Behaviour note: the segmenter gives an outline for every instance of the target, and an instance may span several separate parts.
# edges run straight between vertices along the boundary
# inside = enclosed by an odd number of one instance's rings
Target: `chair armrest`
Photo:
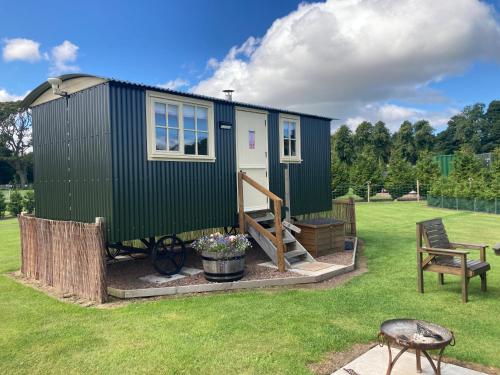
[[[486,249],[486,248],[490,246],[486,244],[473,244],[465,243],[454,242],[450,243],[452,246],[456,247],[469,249],[478,250]]]
[[[449,249],[439,248],[434,248],[422,247],[419,251],[434,255],[455,256],[463,256],[469,254],[469,252],[468,251],[460,250]]]

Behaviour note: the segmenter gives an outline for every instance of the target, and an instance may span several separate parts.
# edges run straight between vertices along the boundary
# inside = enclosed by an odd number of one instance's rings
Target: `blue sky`
[[[336,117],[354,127],[361,120],[385,120],[393,130],[405,119],[429,118],[436,128],[441,129],[449,117],[466,105],[500,98],[500,42],[499,1],[481,2],[474,0],[445,0],[438,2],[427,0],[370,1],[336,0],[299,6],[300,1],[228,1],[149,1],[145,2],[89,1],[83,2],[43,1],[4,2],[1,13],[20,16],[4,17],[0,26],[0,45],[2,52],[0,63],[0,101],[22,96],[51,75],[76,71],[216,95],[224,88],[235,88],[235,99],[289,108]]]

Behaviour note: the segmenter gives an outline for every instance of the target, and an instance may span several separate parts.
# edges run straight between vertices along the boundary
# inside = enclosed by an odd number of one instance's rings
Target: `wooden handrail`
[[[247,182],[253,187],[268,197],[275,202],[281,202],[282,204],[282,199],[261,185],[243,172],[240,171],[239,174],[240,174],[242,179]]]
[[[281,206],[283,203],[282,199],[257,182],[240,170],[238,173],[238,198],[239,220],[239,230],[241,234],[245,234],[246,224],[250,225],[254,228],[261,234],[273,242],[277,250],[277,257],[278,269],[281,273],[285,271],[283,232],[281,218]],[[243,181],[244,181],[273,201],[274,216],[275,224],[275,236],[267,230],[249,215],[244,212]]]

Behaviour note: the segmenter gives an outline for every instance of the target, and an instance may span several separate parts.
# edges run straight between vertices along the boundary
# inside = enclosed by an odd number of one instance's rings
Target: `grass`
[[[353,188],[349,188],[348,192],[344,195],[337,197],[336,200],[346,200],[350,198],[351,198],[356,202],[360,202],[364,200],[362,197],[354,193],[354,192]]]
[[[471,280],[469,304],[460,303],[460,279],[448,276],[444,287],[438,287],[435,274],[426,274],[426,292],[423,296],[416,293],[415,221],[442,216],[453,240],[493,243],[500,239],[500,216],[430,208],[412,202],[404,203],[357,204],[358,233],[366,242],[366,254],[369,271],[338,288],[329,290],[261,290],[135,302],[116,309],[85,308],[61,302],[15,282],[4,275],[0,275],[0,373],[166,373],[173,374],[194,373],[217,374],[226,373],[249,374],[308,374],[307,364],[321,360],[327,352],[345,350],[355,343],[364,343],[375,340],[381,320],[397,317],[412,317],[430,320],[448,327],[456,333],[457,346],[447,349],[447,355],[458,359],[500,367],[500,325],[497,318],[500,313],[500,257],[495,257],[490,249],[487,255],[493,269],[489,273],[489,292],[481,294],[478,280]],[[16,270],[19,266],[19,246],[17,222],[13,219],[0,220],[0,273]]]

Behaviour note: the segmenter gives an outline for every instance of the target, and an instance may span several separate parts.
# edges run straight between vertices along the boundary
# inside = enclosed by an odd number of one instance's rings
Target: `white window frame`
[[[215,146],[214,107],[212,102],[187,97],[152,91],[146,91],[146,112],[147,136],[148,160],[186,161],[213,162],[216,160],[215,153]],[[207,108],[208,148],[208,155],[193,155],[184,153],[184,126],[183,105],[201,106]],[[154,102],[166,104],[177,105],[179,109],[178,115],[179,131],[179,151],[157,150],[156,145]]]
[[[279,131],[280,153],[280,163],[302,163],[301,154],[301,132],[300,117],[298,116],[283,114],[280,113],[279,118]],[[296,123],[296,156],[284,156],[284,134],[283,130],[284,126],[284,121],[292,121]]]

